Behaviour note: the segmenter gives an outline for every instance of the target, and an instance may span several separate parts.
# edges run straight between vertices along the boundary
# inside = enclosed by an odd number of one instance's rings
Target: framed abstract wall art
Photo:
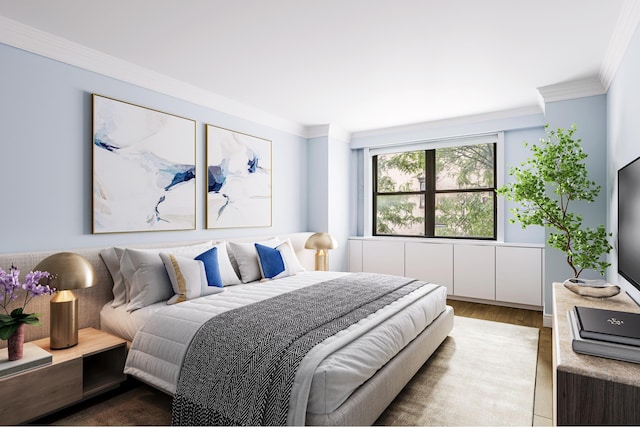
[[[211,125],[206,125],[207,177],[207,228],[269,227],[272,222],[272,174],[271,141],[261,138]]]
[[[93,94],[93,234],[105,233],[196,229],[196,187],[195,182],[196,126],[193,120]]]

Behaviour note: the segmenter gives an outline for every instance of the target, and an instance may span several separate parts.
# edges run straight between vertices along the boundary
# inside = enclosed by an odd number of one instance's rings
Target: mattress
[[[119,306],[115,308],[111,307],[113,301],[110,301],[102,307],[100,314],[100,329],[129,341],[133,341],[135,335],[154,313],[167,306],[165,301],[156,303],[146,307],[128,313],[126,304]]]
[[[411,293],[328,339],[313,350],[314,354],[320,355],[318,361],[308,364],[314,368],[308,375],[297,377],[293,388],[309,389],[308,393],[302,393],[302,398],[291,405],[306,408],[306,412],[313,414],[327,414],[335,410],[361,385],[390,360],[446,309],[446,288],[436,285],[427,285]],[[105,306],[101,312],[102,327],[127,339],[135,336],[127,361],[125,372],[170,394],[175,392],[181,365],[191,339],[202,323],[219,313],[302,287],[339,277],[350,273],[328,272],[304,272],[297,275],[264,283],[253,283],[228,287],[221,293],[192,300],[170,306],[160,303],[129,313]],[[154,316],[155,321],[147,323]],[[145,324],[143,330],[136,333]]]

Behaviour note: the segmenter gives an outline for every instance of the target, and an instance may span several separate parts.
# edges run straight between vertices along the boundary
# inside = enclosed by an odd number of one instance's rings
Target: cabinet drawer
[[[349,272],[363,272],[363,242],[359,240],[349,240],[349,248],[348,258],[349,268]]]
[[[534,248],[510,247],[496,247],[496,299],[500,301],[537,306],[542,306],[542,249]]]
[[[453,245],[449,244],[405,243],[405,276],[429,282],[446,286],[448,295],[454,294],[453,268]]]
[[[491,246],[469,245],[458,245],[454,247],[454,295],[459,296],[489,300],[495,300],[495,247]]]
[[[82,396],[82,359],[76,359],[63,363],[44,367],[6,378],[0,381],[0,419],[4,425],[19,424],[34,419],[80,400]]]
[[[404,276],[404,242],[400,241],[363,241],[363,260],[362,267],[365,272]]]

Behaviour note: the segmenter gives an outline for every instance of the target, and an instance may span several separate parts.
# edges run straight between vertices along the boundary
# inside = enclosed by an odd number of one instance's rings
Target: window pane
[[[424,173],[425,155],[424,151],[409,152],[378,155],[377,160],[378,173],[377,182],[379,193],[392,192],[404,192],[424,190]]]
[[[470,193],[456,193],[436,194],[435,236],[441,236],[487,238],[494,238],[494,200],[493,193],[489,192],[474,192]]]
[[[377,204],[376,229],[376,234],[413,235],[424,235],[424,207],[421,203],[421,195],[394,195],[392,196],[377,196],[376,200]]]
[[[451,147],[436,149],[436,190],[470,189],[473,188],[486,188],[493,187],[494,183],[494,143],[463,146]]]

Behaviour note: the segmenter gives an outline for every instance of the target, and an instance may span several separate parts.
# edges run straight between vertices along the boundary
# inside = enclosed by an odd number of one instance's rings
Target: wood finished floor
[[[552,328],[543,327],[543,316],[541,312],[529,310],[474,303],[454,300],[448,300],[447,303],[454,308],[455,315],[532,327],[540,329],[534,403],[534,415],[533,426],[552,426],[552,401],[553,397],[552,362]]]

